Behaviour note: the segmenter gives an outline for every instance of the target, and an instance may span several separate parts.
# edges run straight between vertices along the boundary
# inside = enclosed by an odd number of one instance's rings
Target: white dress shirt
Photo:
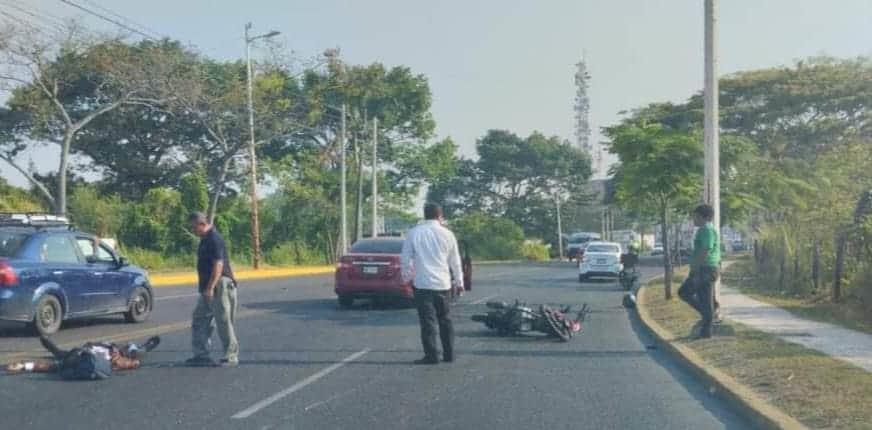
[[[454,276],[454,285],[459,288],[463,288],[463,276],[460,256],[456,239],[453,233],[436,220],[427,220],[413,228],[409,231],[402,247],[401,262],[403,281],[408,282],[414,280],[414,288],[443,291],[450,290],[452,285],[452,272]]]

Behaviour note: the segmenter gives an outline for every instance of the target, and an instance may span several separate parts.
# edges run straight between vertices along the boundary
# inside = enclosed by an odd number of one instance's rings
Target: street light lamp
[[[251,55],[251,43],[256,40],[268,38],[276,36],[281,33],[277,31],[271,31],[265,34],[252,37],[249,36],[249,31],[253,25],[249,22],[245,26],[244,36],[246,44],[247,82],[247,90],[250,136],[249,150],[250,166],[250,187],[251,209],[253,264],[254,269],[259,269],[261,259],[260,250],[259,218],[258,213],[256,155],[256,146],[254,124],[253,95]]]

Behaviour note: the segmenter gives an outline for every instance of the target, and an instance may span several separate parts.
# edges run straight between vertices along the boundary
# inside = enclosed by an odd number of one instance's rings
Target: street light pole
[[[342,117],[341,122],[340,154],[341,174],[341,242],[340,241],[341,252],[344,256],[348,249],[347,218],[347,202],[346,177],[347,173],[346,162],[346,150],[347,146],[346,141],[346,105],[342,103],[341,110]]]
[[[716,232],[720,236],[720,202],[719,165],[719,95],[717,71],[717,0],[705,0],[705,21],[704,112],[704,173],[705,181],[703,189],[703,200],[714,209],[713,224]],[[719,283],[716,283],[714,290],[714,300],[719,303],[720,293]]]
[[[557,213],[557,221],[558,239],[559,257],[560,261],[563,261],[564,255],[563,249],[562,232],[561,208],[560,204],[560,200],[559,196],[555,196],[556,207]]]
[[[249,37],[249,31],[253,25],[249,22],[245,26],[244,36],[246,44],[247,84],[247,99],[249,118],[250,140],[249,144],[250,178],[251,216],[253,262],[253,269],[259,269],[261,257],[260,248],[260,240],[257,189],[257,172],[256,147],[254,123],[253,94],[251,51],[251,43],[256,39],[273,37],[280,33],[276,31],[272,31],[266,34],[253,37]]]
[[[373,131],[372,174],[372,236],[373,238],[377,237],[378,230],[377,217],[378,194],[377,181],[378,176],[377,163],[378,130],[378,119],[376,116],[373,120]]]

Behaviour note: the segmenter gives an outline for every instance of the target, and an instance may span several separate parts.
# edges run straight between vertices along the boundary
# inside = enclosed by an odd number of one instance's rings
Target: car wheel
[[[352,307],[354,301],[353,297],[343,295],[339,295],[341,296],[338,296],[338,302],[340,307],[347,309]]]
[[[588,279],[587,278],[585,275],[579,274],[579,282],[584,282]]]
[[[152,308],[152,299],[151,295],[147,289],[142,287],[137,287],[134,291],[131,299],[128,311],[124,313],[125,319],[127,322],[134,323],[140,323],[145,321],[149,318]]]
[[[40,298],[36,306],[36,310],[32,324],[36,332],[40,335],[44,336],[53,334],[59,330],[62,322],[63,316],[62,307],[59,300],[54,296],[50,294],[46,294]]]

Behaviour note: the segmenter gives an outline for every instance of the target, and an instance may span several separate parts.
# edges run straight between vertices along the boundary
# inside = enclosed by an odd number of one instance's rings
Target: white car
[[[591,242],[586,247],[583,257],[578,266],[579,270],[579,282],[583,282],[587,279],[593,277],[618,277],[623,268],[621,261],[621,248],[620,244],[612,242]]]

